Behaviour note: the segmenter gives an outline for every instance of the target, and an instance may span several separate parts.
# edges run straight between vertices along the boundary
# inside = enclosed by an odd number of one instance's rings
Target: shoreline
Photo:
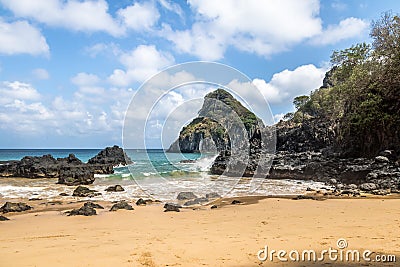
[[[38,207],[41,201],[27,202],[37,208],[27,212],[6,214],[10,221],[0,222],[2,251],[1,266],[157,266],[271,266],[291,266],[276,262],[260,262],[255,254],[266,245],[273,249],[313,249],[320,251],[330,246],[335,248],[338,238],[346,238],[351,249],[369,249],[376,252],[393,254],[400,260],[400,240],[396,237],[400,236],[400,198],[393,199],[385,197],[373,198],[329,199],[325,201],[301,200],[293,200],[286,198],[243,197],[238,199],[244,203],[233,205],[229,204],[232,199],[221,199],[218,208],[210,210],[210,205],[199,208],[182,208],[180,212],[163,212],[162,204],[155,204],[144,206],[133,205],[134,211],[121,210],[114,212],[108,212],[111,203],[95,202],[104,205],[105,210],[98,210],[98,215],[89,217],[83,216],[65,216],[62,212],[82,205],[86,201]],[[388,263],[383,265],[370,264],[365,266],[395,266]],[[306,265],[319,266],[315,263]]]

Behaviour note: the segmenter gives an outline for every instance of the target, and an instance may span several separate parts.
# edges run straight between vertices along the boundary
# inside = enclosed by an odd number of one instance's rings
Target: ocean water
[[[166,153],[162,150],[152,150],[134,149],[125,151],[134,163],[127,166],[116,166],[112,175],[96,175],[96,180],[93,185],[87,186],[92,189],[100,191],[102,195],[92,199],[99,200],[119,200],[123,199],[130,200],[142,197],[157,199],[163,201],[174,201],[178,193],[184,191],[190,191],[201,197],[208,193],[215,192],[222,196],[263,195],[267,196],[280,195],[293,195],[305,193],[307,187],[318,189],[325,186],[321,183],[309,181],[279,180],[219,176],[210,174],[209,170],[216,156],[211,154],[190,154]],[[71,195],[75,187],[56,184],[57,179],[36,179],[0,178],[0,197],[7,198],[36,198],[59,199],[59,193],[65,193]],[[13,160],[19,160],[25,156],[40,156],[49,154],[56,158],[65,157],[72,153],[85,163],[102,149],[2,149],[0,153],[0,161]],[[124,188],[124,192],[113,193],[104,191],[109,185],[121,184]],[[182,160],[191,160],[191,162],[182,162]]]

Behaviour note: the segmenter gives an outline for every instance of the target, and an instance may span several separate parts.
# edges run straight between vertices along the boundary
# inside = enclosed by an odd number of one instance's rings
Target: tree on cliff
[[[329,75],[329,84],[334,85],[328,88],[324,87],[317,90],[311,94],[310,100],[305,103],[298,101],[298,113],[307,113],[312,116],[331,121],[336,128],[337,134],[337,148],[349,156],[372,156],[384,149],[394,149],[400,152],[400,28],[400,18],[388,11],[377,21],[373,22],[370,34],[373,40],[371,45],[364,43],[354,45],[344,50],[334,51],[331,57],[332,69]]]

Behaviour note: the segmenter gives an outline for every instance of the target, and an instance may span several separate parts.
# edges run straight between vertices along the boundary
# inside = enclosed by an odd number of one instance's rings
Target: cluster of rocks
[[[88,163],[84,163],[73,154],[71,154],[65,158],[59,158],[55,159],[52,155],[45,155],[40,157],[36,156],[27,156],[18,161],[9,161],[3,162],[0,166],[0,177],[13,177],[36,178],[58,178],[58,183],[72,186],[75,185],[85,185],[92,184],[95,180],[94,174],[111,174],[114,172],[113,167],[120,164],[124,165],[132,162],[123,150],[123,149],[117,146],[108,147],[101,151],[94,157],[89,160]]]
[[[177,195],[177,199],[181,204],[183,201],[183,206],[187,207],[197,205],[201,205],[210,202],[211,200],[216,199],[221,197],[218,193],[214,192],[205,194],[205,197],[199,197],[195,194],[192,192],[181,192]],[[181,205],[174,203],[166,203],[164,206],[164,212],[175,211],[175,212],[179,212],[182,207],[182,205]]]
[[[16,203],[11,202],[7,202],[0,208],[0,212],[4,213],[15,212],[20,212],[33,209],[33,208],[25,203],[20,202]]]
[[[68,211],[65,213],[69,216],[77,216],[75,215],[90,216],[97,215],[96,209],[103,209],[105,208],[96,203],[90,202],[86,202],[82,207]],[[130,205],[130,204],[125,201],[120,201],[116,203],[110,208],[110,211],[116,211],[120,209],[133,210],[135,209]]]
[[[25,203],[20,202],[16,203],[11,202],[7,202],[1,207],[0,208],[0,212],[4,213],[15,212],[21,212],[33,209],[33,208]],[[6,217],[2,215],[0,215],[0,221],[7,221],[10,220]]]
[[[381,195],[400,192],[400,159],[394,150],[385,150],[373,158],[354,158],[344,157],[339,153],[333,153],[332,145],[335,132],[322,122],[312,121],[301,126],[295,127],[289,123],[284,126],[277,127],[277,151],[273,154],[269,154],[262,151],[252,151],[249,160],[250,164],[246,165],[246,161],[239,158],[232,159],[229,150],[221,151],[211,167],[211,173],[216,174],[251,176],[259,176],[274,179],[310,180],[323,182],[327,182],[334,178],[337,182],[337,191],[344,190],[346,194],[352,188],[346,188],[351,185],[361,191]],[[230,170],[240,170],[243,174],[234,172]]]

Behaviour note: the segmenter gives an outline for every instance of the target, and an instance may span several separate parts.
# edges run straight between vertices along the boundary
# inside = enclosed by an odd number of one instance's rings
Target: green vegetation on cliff
[[[317,118],[330,121],[337,131],[336,146],[343,154],[350,156],[372,156],[384,149],[393,149],[400,152],[400,17],[389,12],[382,15],[380,20],[373,22],[370,35],[373,40],[372,44],[361,43],[340,51],[334,51],[331,57],[332,68],[326,75],[323,86],[314,92],[309,97],[303,96],[296,98],[295,103],[297,110],[296,114],[288,114],[285,118],[300,122],[308,118]]]

